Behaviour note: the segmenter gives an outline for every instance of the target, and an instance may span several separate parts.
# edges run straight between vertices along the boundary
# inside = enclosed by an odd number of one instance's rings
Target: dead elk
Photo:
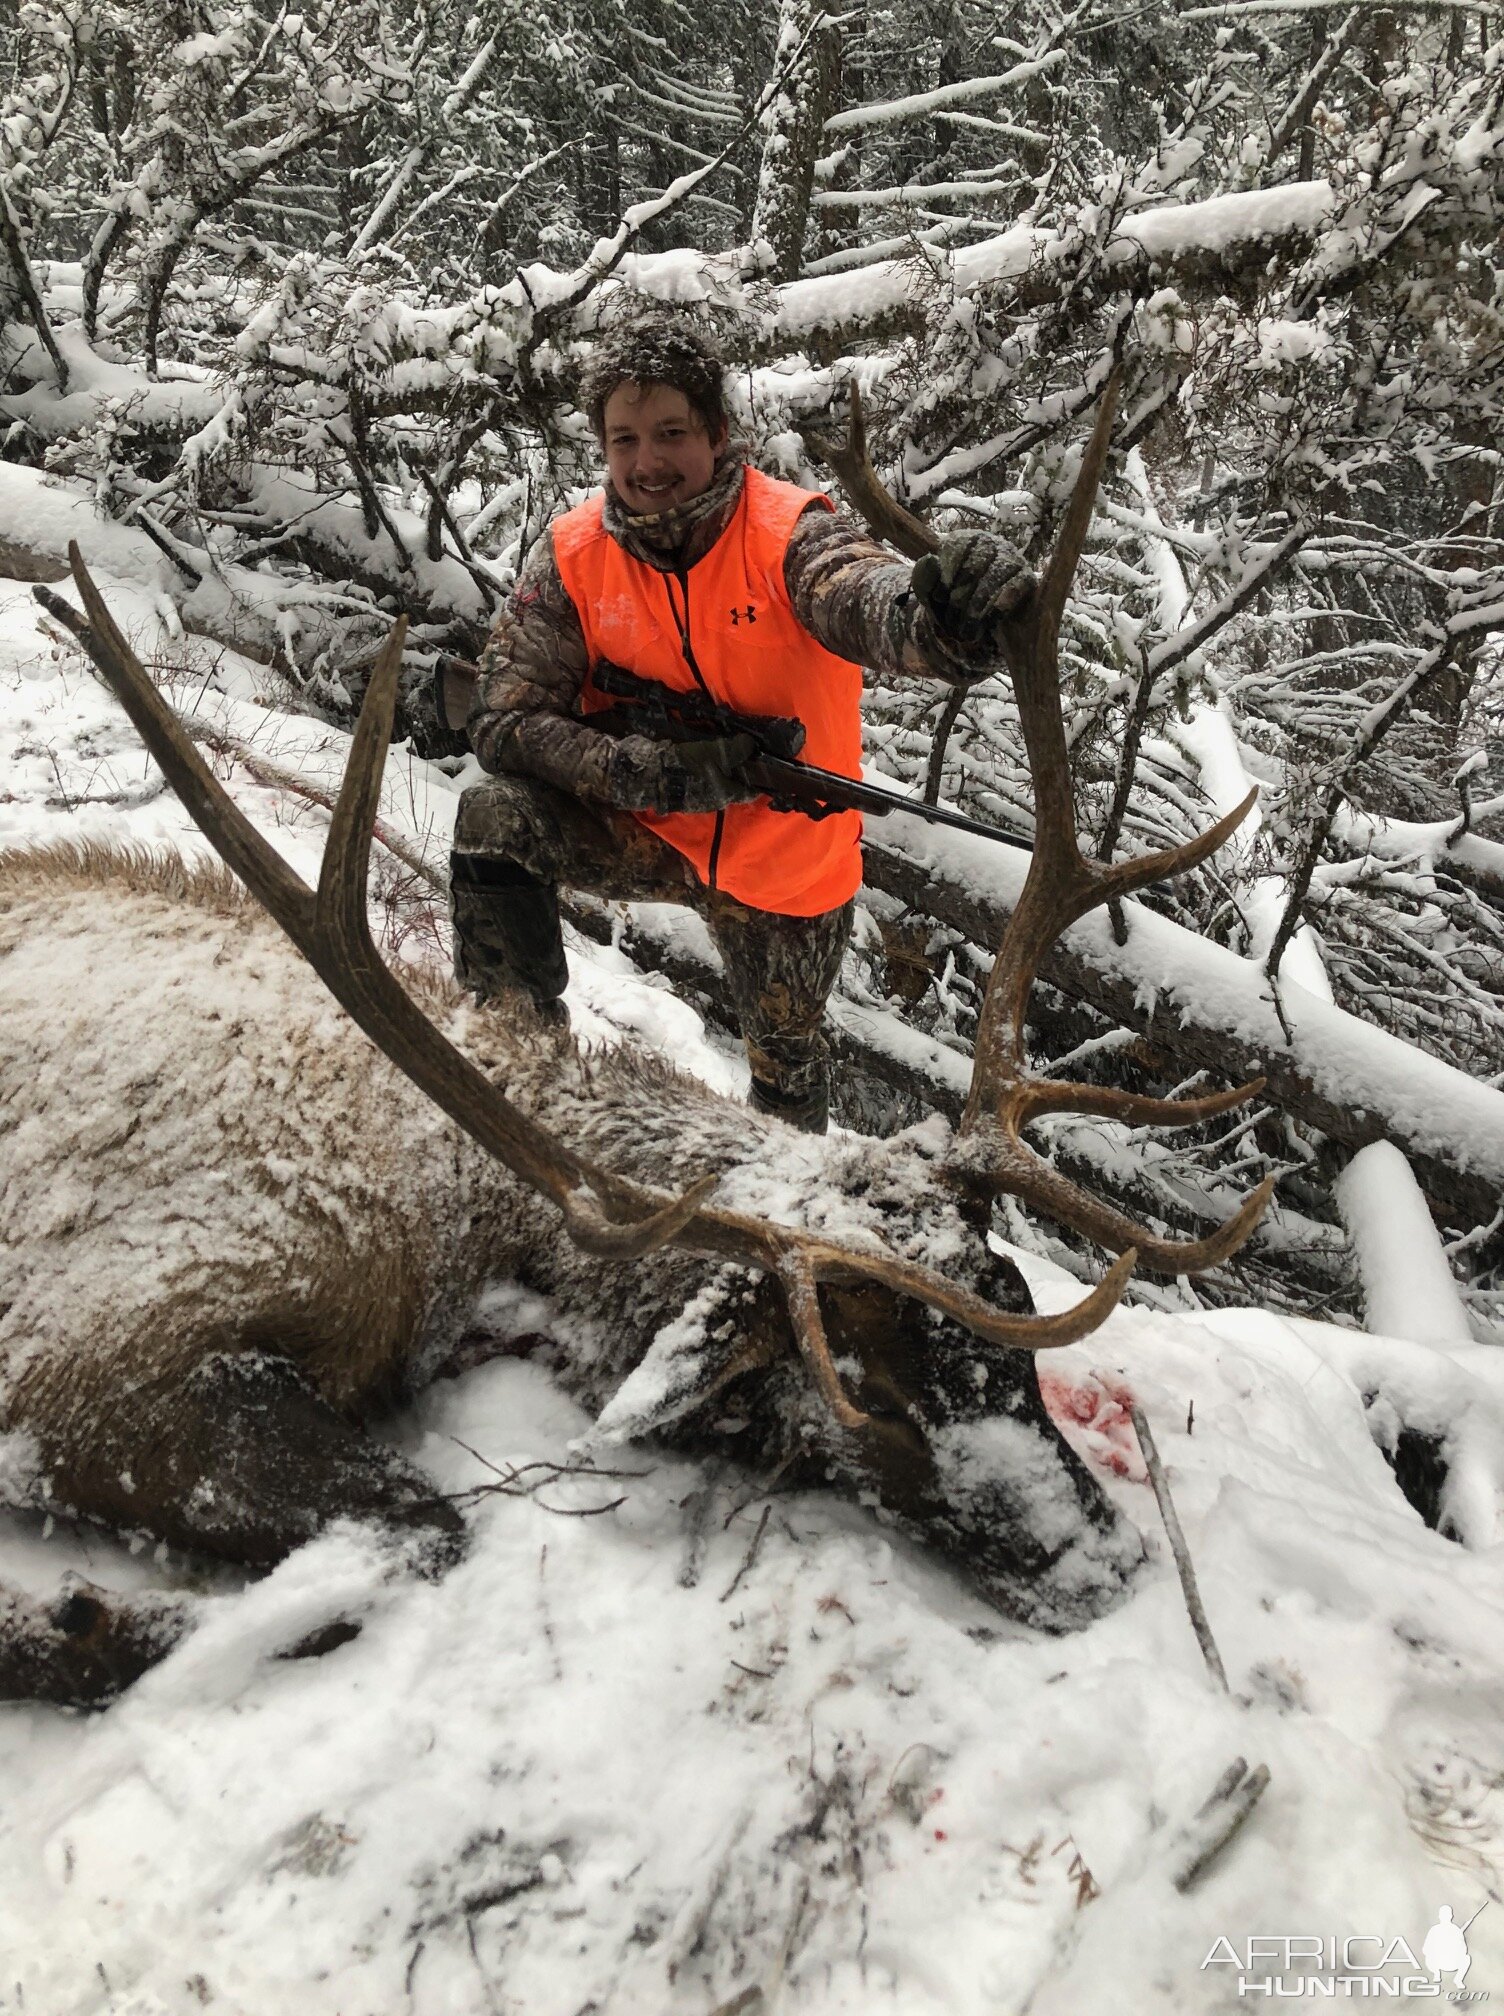
[[[619,1423],[702,1443],[720,1432],[737,1454],[876,1498],[899,1527],[942,1550],[1006,1613],[1047,1629],[1072,1628],[1114,1601],[1140,1546],[1054,1428],[1040,1402],[1032,1353],[1085,1336],[1115,1305],[1137,1256],[1178,1273],[1213,1264],[1246,1238],[1264,1202],[1260,1191],[1215,1239],[1179,1248],[1119,1219],[1032,1158],[1018,1132],[1035,1112],[1068,1108],[1164,1120],[1164,1105],[1031,1081],[1022,1068],[1022,1022],[1033,965],[1054,934],[1093,903],[1205,857],[1230,822],[1172,856],[1106,871],[1082,862],[1068,824],[1042,815],[1034,868],[989,995],[969,1124],[946,1150],[927,1129],[887,1142],[809,1141],[632,1052],[587,1059],[525,1014],[477,1009],[439,978],[395,978],[370,944],[365,866],[403,639],[398,630],[372,679],[316,893],[301,885],[216,784],[120,635],[75,553],[84,618],[48,599],[88,648],[192,814],[298,951],[226,874],[85,852],[19,855],[0,861],[0,1135],[3,1139],[0,1424],[27,1452],[8,1466],[17,1498],[257,1565],[272,1562],[337,1516],[370,1516],[421,1535],[440,1560],[460,1542],[456,1511],[360,1424],[443,1364],[489,1283],[516,1279],[560,1309],[564,1382]],[[172,1641],[173,1619],[123,1617],[100,1598],[20,1613],[0,1684],[78,1700],[105,1695]],[[988,1202],[1002,1185],[1124,1251],[1098,1288],[1061,1317],[1034,1317],[1016,1270],[988,1249]],[[1105,404],[1058,555],[1009,647],[1036,773],[1053,781],[1054,635],[1106,446]],[[1186,1120],[1224,1109],[1238,1093],[1174,1108]]]

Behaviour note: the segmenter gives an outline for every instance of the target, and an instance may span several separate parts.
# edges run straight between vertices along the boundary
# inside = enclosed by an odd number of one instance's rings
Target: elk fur
[[[603,1407],[663,1331],[694,1308],[715,1363],[705,1393],[739,1377],[737,1411],[752,1422],[733,1453],[802,1452],[809,1473],[880,1495],[903,1526],[949,1551],[1005,1607],[1057,1628],[1081,1621],[1115,1598],[1139,1548],[1044,1418],[1028,1354],[994,1352],[901,1297],[829,1293],[832,1348],[859,1364],[863,1403],[887,1401],[891,1417],[875,1441],[843,1432],[822,1415],[793,1352],[778,1301],[744,1271],[668,1249],[631,1263],[603,1263],[569,1245],[554,1207],[484,1154],[355,1029],[264,911],[223,869],[84,845],[0,855],[0,1422],[11,1441],[12,1496],[256,1561],[271,1560],[338,1512],[363,1509],[452,1529],[459,1523],[390,1452],[343,1428],[430,1379],[467,1331],[486,1286],[516,1279],[552,1298],[568,1320],[560,1376],[588,1406]],[[934,1174],[934,1146],[922,1130],[891,1142],[811,1141],[631,1049],[587,1056],[518,1009],[479,1008],[445,978],[404,967],[403,982],[455,1043],[559,1136],[625,1176],[672,1187],[684,1173],[721,1172],[728,1205],[881,1240],[992,1295],[1020,1285]],[[288,1426],[292,1368],[316,1418]],[[1018,1464],[1016,1479],[989,1475],[982,1446]]]

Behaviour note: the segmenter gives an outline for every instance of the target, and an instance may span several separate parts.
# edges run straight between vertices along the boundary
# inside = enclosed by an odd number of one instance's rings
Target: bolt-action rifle
[[[805,741],[805,725],[795,718],[740,714],[702,690],[681,691],[605,661],[592,668],[591,680],[597,692],[623,703],[582,717],[591,727],[616,736],[640,734],[659,741],[697,741],[748,734],[757,742],[757,752],[743,767],[742,774],[768,796],[774,809],[818,819],[846,809],[881,818],[897,811],[1029,852],[1033,842],[1012,832],[798,760]],[[442,658],[436,673],[436,703],[441,719],[453,729],[463,728],[468,712],[475,671],[455,658]]]

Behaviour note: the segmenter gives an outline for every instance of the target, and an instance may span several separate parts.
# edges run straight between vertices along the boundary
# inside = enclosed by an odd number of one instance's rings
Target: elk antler
[[[307,888],[253,828],[211,773],[119,631],[73,543],[68,550],[85,617],[45,589],[35,590],[42,603],[87,649],[184,805],[228,865],[260,899],[359,1026],[417,1087],[486,1150],[560,1208],[570,1237],[589,1252],[628,1259],[669,1244],[774,1274],[784,1288],[796,1341],[820,1391],[844,1426],[859,1427],[868,1419],[846,1400],[824,1336],[817,1287],[876,1282],[949,1315],[984,1341],[1005,1348],[1038,1350],[1072,1343],[1098,1326],[1120,1298],[1135,1260],[1127,1251],[1092,1292],[1069,1310],[1047,1318],[1007,1314],[946,1278],[873,1246],[853,1245],[746,1215],[704,1208],[717,1177],[703,1178],[669,1199],[587,1161],[511,1103],[425,1016],[384,963],[369,936],[366,881],[371,830],[392,723],[405,626],[400,620],[372,671],[329,835],[317,893]]]
[[[1108,449],[1120,380],[1119,366],[1111,371],[1053,554],[1033,595],[1001,628],[999,642],[1012,678],[1033,786],[1036,832],[1030,871],[996,957],[979,1018],[972,1081],[959,1132],[969,1140],[953,1167],[971,1181],[980,1175],[1111,1249],[1136,1248],[1140,1264],[1168,1274],[1199,1272],[1230,1256],[1249,1238],[1272,1194],[1273,1178],[1262,1184],[1220,1230],[1194,1243],[1162,1239],[1059,1174],[1022,1141],[1022,1128],[1049,1112],[1084,1112],[1134,1125],[1194,1124],[1233,1109],[1262,1090],[1262,1078],[1223,1093],[1187,1100],[1154,1099],[1090,1085],[1033,1079],[1027,1071],[1023,1033],[1029,996],[1041,962],[1056,938],[1089,911],[1195,866],[1222,846],[1254,807],[1256,791],[1210,829],[1178,847],[1109,866],[1083,857],[1076,836],[1072,779],[1060,700],[1058,656],[1061,618],[1085,541]],[[836,469],[853,501],[873,530],[912,557],[939,549],[938,536],[887,497],[870,466],[859,400],[853,387],[851,437],[843,449],[812,436],[809,443]]]
[[[859,388],[854,378],[850,384],[848,432],[845,443],[810,426],[800,429],[806,447],[816,459],[827,464],[837,475],[844,491],[874,534],[914,560],[937,549],[939,541],[929,528],[894,499],[874,472],[868,453],[864,412]]]

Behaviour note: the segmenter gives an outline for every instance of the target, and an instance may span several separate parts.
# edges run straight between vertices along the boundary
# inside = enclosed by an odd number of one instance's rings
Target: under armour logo
[[[756,606],[749,603],[744,610],[733,608],[730,613],[730,619],[733,627],[738,626],[744,617],[748,624],[756,623]]]

